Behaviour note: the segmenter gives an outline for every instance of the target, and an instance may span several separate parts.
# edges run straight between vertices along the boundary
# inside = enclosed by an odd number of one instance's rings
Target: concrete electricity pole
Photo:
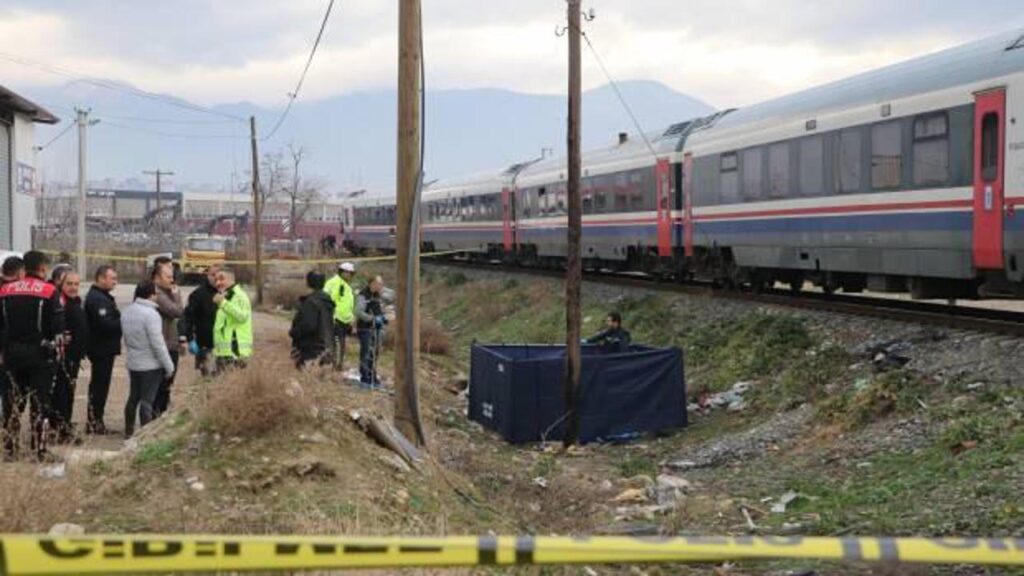
[[[258,152],[258,146],[256,134],[256,125],[255,116],[250,116],[250,130],[252,161],[252,194],[254,218],[254,228],[255,258],[256,268],[255,273],[256,295],[257,305],[262,305],[263,301],[262,247],[262,205],[259,192],[260,184]]]
[[[397,251],[397,285],[395,371],[395,427],[418,446],[425,446],[425,438],[420,420],[417,383],[419,346],[419,245],[420,233],[418,192],[422,177],[421,138],[421,93],[422,87],[421,66],[422,26],[420,0],[399,0],[399,39],[397,197],[396,245]]]
[[[566,447],[576,444],[579,434],[578,394],[581,372],[581,295],[582,273],[581,246],[582,210],[581,193],[581,163],[580,128],[582,91],[581,68],[581,0],[568,0],[569,77],[568,82],[568,110],[567,133],[568,161],[568,223],[567,246],[566,309],[566,357],[564,391],[564,400],[567,417],[563,442]]]
[[[76,260],[77,260],[77,270],[81,278],[87,278],[86,245],[87,179],[87,143],[86,139],[88,126],[93,125],[96,121],[90,122],[88,118],[90,110],[76,108],[76,121],[78,128],[79,147],[78,162],[78,200]]]
[[[163,171],[158,168],[154,171],[143,171],[143,174],[150,175],[154,175],[156,179],[156,207],[157,209],[161,208],[161,176],[171,176],[175,174],[173,171]]]

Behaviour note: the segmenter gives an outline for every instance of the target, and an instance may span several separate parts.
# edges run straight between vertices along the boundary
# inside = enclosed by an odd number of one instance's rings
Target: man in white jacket
[[[156,288],[154,284],[147,282],[138,285],[135,290],[134,302],[123,311],[121,320],[126,350],[126,362],[130,377],[130,393],[125,408],[125,434],[127,438],[133,435],[137,411],[141,426],[147,425],[156,416],[154,406],[161,384],[174,375],[175,369],[163,335],[161,318],[156,301]]]

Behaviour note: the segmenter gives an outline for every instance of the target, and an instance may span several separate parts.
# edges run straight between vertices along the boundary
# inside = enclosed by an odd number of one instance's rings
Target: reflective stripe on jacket
[[[355,296],[350,285],[338,274],[331,278],[324,286],[324,292],[330,297],[334,304],[334,320],[342,324],[351,325],[355,319]]]
[[[247,294],[240,286],[236,285],[225,292],[225,298],[218,307],[214,328],[214,352],[216,357],[242,359],[251,357],[253,352],[253,338],[251,305]]]

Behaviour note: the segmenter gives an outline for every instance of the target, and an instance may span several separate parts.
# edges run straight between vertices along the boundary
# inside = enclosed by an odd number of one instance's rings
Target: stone
[[[299,437],[300,441],[312,444],[327,444],[331,442],[325,435],[318,431],[313,433],[309,435],[305,434],[300,434]]]
[[[395,498],[399,503],[404,505],[409,501],[410,497],[409,493],[403,489],[399,489],[395,494]]]
[[[189,487],[192,491],[199,492],[205,491],[205,485],[201,482],[196,481],[198,482],[190,483]]]
[[[59,523],[52,526],[48,531],[48,535],[55,536],[80,536],[85,534],[85,528],[80,525],[72,523]]]
[[[666,488],[674,489],[686,492],[690,491],[692,488],[692,483],[689,481],[681,477],[669,474],[659,474],[656,480],[656,484],[659,489]]]
[[[967,390],[972,391],[976,391],[984,389],[986,385],[984,382],[975,382],[967,385]]]
[[[46,479],[62,479],[66,477],[66,464],[63,462],[42,468],[39,472],[39,476]]]

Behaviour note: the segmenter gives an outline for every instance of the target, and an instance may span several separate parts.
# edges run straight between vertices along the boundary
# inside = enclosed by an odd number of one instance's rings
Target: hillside
[[[70,84],[60,88],[30,90],[25,93],[53,110],[65,122],[55,127],[39,127],[37,139],[43,144],[74,118],[74,106],[89,106],[101,121],[90,133],[90,178],[94,180],[135,178],[148,185],[140,171],[159,167],[176,171],[173,182],[180,186],[228,187],[234,170],[236,184],[244,180],[249,161],[248,126],[213,116],[84,84]],[[542,148],[564,149],[565,96],[528,94],[495,89],[429,91],[427,97],[427,178],[442,178],[497,168],[539,155]],[[278,149],[292,141],[311,150],[308,173],[325,179],[333,190],[363,186],[386,190],[394,179],[396,94],[391,91],[346,94],[318,101],[297,101],[287,122],[271,140],[260,144],[264,151]],[[645,130],[653,130],[712,111],[711,106],[652,81],[622,82],[621,89]],[[597,146],[612,141],[619,131],[636,131],[609,85],[584,94],[584,146]],[[75,138],[71,134],[46,151],[43,166],[49,179],[73,181],[77,170]],[[242,117],[256,116],[260,133],[270,131],[279,112],[241,103],[215,107],[219,111]]]

